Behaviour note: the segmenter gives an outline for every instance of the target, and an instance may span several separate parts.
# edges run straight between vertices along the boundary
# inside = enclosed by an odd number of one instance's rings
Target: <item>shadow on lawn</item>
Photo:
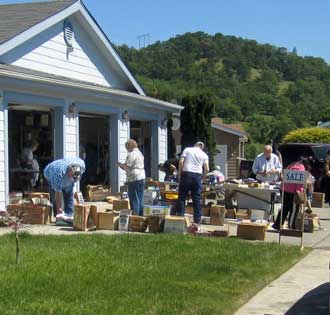
[[[306,294],[295,304],[284,314],[286,315],[329,315],[329,301],[330,287],[330,283],[325,283],[312,290]]]

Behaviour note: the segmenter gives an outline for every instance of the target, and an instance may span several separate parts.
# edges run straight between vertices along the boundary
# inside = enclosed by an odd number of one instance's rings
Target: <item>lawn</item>
[[[188,315],[207,314],[231,314],[251,296],[294,264],[307,252],[301,254],[299,248],[283,246],[280,250],[276,244],[245,242],[234,238],[224,239],[169,235],[141,235],[128,234],[115,236],[97,235],[55,236],[37,236],[23,235],[21,239],[21,265],[15,265],[15,240],[13,235],[0,236],[0,315],[49,315],[84,315],[113,314],[117,315],[150,314]]]

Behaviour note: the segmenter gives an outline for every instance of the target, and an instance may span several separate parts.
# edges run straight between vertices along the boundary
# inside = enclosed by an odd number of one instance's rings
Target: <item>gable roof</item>
[[[0,5],[0,55],[8,52],[46,29],[59,22],[64,20],[76,12],[80,12],[84,21],[92,30],[95,35],[94,40],[99,40],[102,44],[102,48],[115,62],[119,67],[128,81],[140,95],[146,95],[143,89],[133,76],[116,51],[108,38],[81,0],[56,0],[52,1],[36,2]]]
[[[217,117],[213,118],[212,119],[212,127],[217,129],[223,131],[236,135],[243,138],[247,139],[247,135],[242,124],[225,124],[221,118]]]
[[[64,0],[62,1],[36,2],[32,3],[22,3],[14,4],[0,5],[0,44],[1,44],[11,39],[26,30],[52,16],[68,7],[79,0]]]

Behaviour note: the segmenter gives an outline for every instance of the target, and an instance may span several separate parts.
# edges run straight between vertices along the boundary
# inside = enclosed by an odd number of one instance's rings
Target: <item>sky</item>
[[[202,31],[212,35],[219,32],[228,35],[232,35],[255,40],[261,43],[267,43],[286,48],[291,51],[295,46],[299,55],[321,57],[330,63],[330,0],[324,0],[193,0],[122,0],[118,1],[110,0],[82,0],[113,43],[139,47],[138,35],[150,34],[150,43],[166,40],[177,35],[189,32]],[[0,0],[0,4],[5,3],[26,2],[22,1]]]

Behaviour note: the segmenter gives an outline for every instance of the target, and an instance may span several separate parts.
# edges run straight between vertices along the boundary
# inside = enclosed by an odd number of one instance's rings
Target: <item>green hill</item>
[[[243,122],[253,142],[263,143],[272,138],[280,141],[283,135],[292,129],[315,125],[318,121],[330,119],[330,66],[321,58],[297,56],[296,50],[289,52],[284,48],[266,44],[262,45],[253,40],[248,40],[231,36],[225,36],[219,33],[212,36],[202,32],[184,34],[163,42],[157,42],[143,49],[139,50],[125,46],[116,47],[120,54],[146,90],[148,95],[169,101],[180,103],[183,97],[188,94],[203,93],[211,94],[214,98],[217,114],[227,122]]]

